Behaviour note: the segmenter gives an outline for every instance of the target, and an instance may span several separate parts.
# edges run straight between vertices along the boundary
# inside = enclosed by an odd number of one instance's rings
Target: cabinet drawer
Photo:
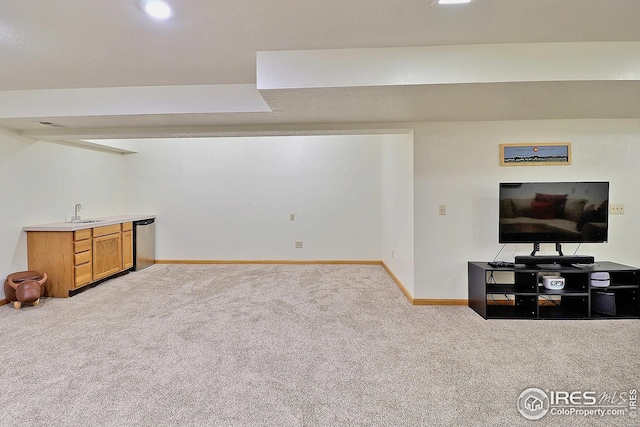
[[[112,225],[100,227],[97,227],[93,229],[93,237],[97,237],[118,233],[121,231],[121,224],[116,224]]]
[[[122,231],[128,231],[132,230],[132,222],[125,222],[127,223],[122,223]]]
[[[92,240],[84,240],[82,241],[74,242],[74,253],[78,253],[88,251],[91,249],[92,245]]]
[[[92,280],[92,263],[88,263],[83,265],[75,267],[75,286],[78,287],[90,283]]]
[[[84,264],[91,261],[91,251],[86,251],[84,252],[78,253],[74,255],[75,263],[74,261],[75,266],[80,266],[78,265]]]
[[[82,240],[89,239],[92,237],[92,231],[89,227],[89,229],[78,230],[74,232],[74,241],[78,241]]]

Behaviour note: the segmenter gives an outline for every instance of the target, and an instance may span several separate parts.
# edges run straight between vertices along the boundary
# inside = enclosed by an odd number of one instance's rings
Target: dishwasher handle
[[[150,219],[148,219],[136,221],[135,220],[134,225],[138,226],[139,225],[146,225],[153,224],[155,221],[154,217]]]

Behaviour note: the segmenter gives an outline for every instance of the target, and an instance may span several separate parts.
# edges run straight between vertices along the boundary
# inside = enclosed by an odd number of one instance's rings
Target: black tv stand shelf
[[[593,264],[595,261],[593,256],[577,255],[548,256],[542,255],[536,255],[534,256],[515,256],[515,264],[535,265],[546,264],[568,265],[577,264]]]
[[[640,319],[640,269],[607,261],[594,263],[590,265],[525,265],[519,264],[503,267],[495,267],[486,262],[468,262],[468,279],[469,307],[486,319]],[[544,275],[559,275],[565,279],[564,289],[554,290],[545,288],[541,283]],[[595,272],[609,272],[610,282],[609,287],[596,287],[591,285],[591,275]]]

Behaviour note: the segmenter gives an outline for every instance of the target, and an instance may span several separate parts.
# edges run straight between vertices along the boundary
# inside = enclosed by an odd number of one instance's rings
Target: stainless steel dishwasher
[[[133,271],[137,271],[149,267],[155,263],[155,218],[142,220],[134,221],[133,233],[134,261]]]

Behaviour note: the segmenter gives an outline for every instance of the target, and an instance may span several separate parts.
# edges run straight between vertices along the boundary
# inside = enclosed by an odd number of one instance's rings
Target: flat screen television
[[[606,242],[608,238],[608,214],[609,182],[523,182],[521,183],[501,183],[499,191],[499,243],[599,243]]]

